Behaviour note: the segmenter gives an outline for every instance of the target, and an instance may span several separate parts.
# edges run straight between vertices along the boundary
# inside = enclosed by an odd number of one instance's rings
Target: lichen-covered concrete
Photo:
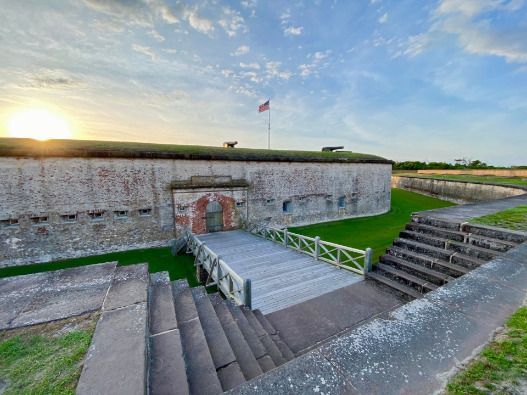
[[[108,288],[113,278],[117,262],[111,262],[88,266],[0,279],[0,330],[38,324],[100,310],[105,299]]]

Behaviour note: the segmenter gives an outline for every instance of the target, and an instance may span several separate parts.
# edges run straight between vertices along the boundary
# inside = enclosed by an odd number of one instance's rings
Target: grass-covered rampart
[[[0,138],[0,156],[59,157],[99,157],[132,158],[171,159],[229,160],[246,161],[312,162],[339,162],[394,163],[379,156],[361,153],[281,150],[253,149],[245,148],[229,148],[214,146],[201,146],[128,142],[76,140],[52,140],[40,141],[31,139],[9,138]]]

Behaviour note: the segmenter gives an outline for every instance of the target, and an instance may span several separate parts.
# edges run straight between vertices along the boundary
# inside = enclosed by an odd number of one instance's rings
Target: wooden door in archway
[[[208,233],[215,232],[223,230],[223,212],[222,207],[220,203],[216,201],[212,201],[207,205],[206,210],[206,232]]]

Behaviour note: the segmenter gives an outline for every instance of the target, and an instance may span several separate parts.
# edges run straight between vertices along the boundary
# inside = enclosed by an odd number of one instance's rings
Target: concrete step
[[[507,237],[506,235],[502,235],[499,229],[485,232],[487,234],[480,235],[476,233],[470,233],[470,230],[478,231],[478,228],[473,226],[464,224],[462,228],[468,231],[457,231],[411,222],[406,225],[406,230],[426,234],[432,236],[449,240],[467,243],[480,247],[500,252],[505,252],[519,244],[520,243],[504,239],[496,238],[491,236],[496,236]],[[527,239],[527,235],[523,236]]]
[[[82,371],[76,391],[77,394],[144,394],[146,389],[147,355],[146,339],[148,328],[147,306],[149,277],[147,263],[127,266],[117,267],[105,301],[103,305],[103,311],[98,321]]]
[[[469,234],[466,241],[467,243],[483,248],[504,253],[520,244],[514,242],[503,240],[491,238],[490,237],[471,234]]]
[[[422,294],[413,288],[392,280],[382,275],[377,272],[369,272],[364,274],[367,281],[371,281],[375,283],[382,288],[390,292],[395,294],[405,300],[409,301],[422,298],[424,294]]]
[[[484,236],[492,239],[496,239],[510,242],[520,244],[527,241],[527,232],[503,229],[499,228],[493,227],[477,224],[467,223],[463,223],[461,227],[462,231],[475,235]]]
[[[482,261],[489,261],[501,255],[502,253],[497,251],[489,250],[489,249],[476,246],[477,245],[463,243],[454,241],[447,242],[445,247],[450,250],[456,252],[475,258]]]
[[[223,392],[216,370],[201,324],[194,300],[186,278],[172,282],[172,287],[177,324],[180,331],[181,341],[183,348],[183,354],[186,364],[186,374],[190,393],[195,394],[218,394]]]
[[[387,247],[387,254],[403,259],[406,261],[442,272],[455,278],[460,276],[469,272],[471,270],[466,267],[449,262],[429,257],[429,256],[417,253],[395,246]]]
[[[428,281],[398,269],[392,266],[381,263],[379,263],[374,266],[374,271],[378,272],[381,271],[379,274],[385,275],[393,280],[398,282],[405,283],[410,286],[418,290],[419,292],[424,293],[434,290],[438,288],[438,286]]]
[[[450,257],[453,253],[453,252],[440,248],[435,247],[422,243],[407,239],[397,238],[393,240],[393,246],[399,247],[404,249],[434,258],[449,262],[450,261]]]
[[[281,352],[275,343],[251,310],[245,307],[240,307],[241,310],[247,319],[247,320],[257,335],[259,339],[265,348],[267,353],[271,358],[276,366],[279,366],[287,362],[283,356]]]
[[[250,380],[263,374],[263,372],[259,364],[251,350],[225,302],[218,293],[209,296],[213,305],[218,318],[235,355],[237,361],[246,380]]]
[[[215,311],[210,299],[204,287],[202,286],[190,289],[198,312],[198,314],[201,324],[208,346],[213,361],[223,390],[227,391],[236,387],[242,384],[246,381],[239,366],[233,351]]]
[[[295,357],[293,353],[287,345],[282,339],[279,334],[276,330],[267,319],[260,310],[253,310],[254,315],[258,319],[262,326],[265,330],[271,337],[281,352],[286,361],[292,361]]]
[[[456,241],[442,238],[423,233],[406,230],[400,232],[400,238],[408,239],[411,240],[438,248],[446,249],[461,253],[485,261],[490,260],[500,255],[502,252],[478,246],[475,242],[479,242],[485,244],[484,239],[477,237],[471,239],[475,243],[469,243],[468,242],[470,236],[467,235],[466,242],[462,241]],[[504,249],[507,245],[503,244],[494,244],[495,248],[501,245],[501,249]],[[491,244],[491,241],[486,244]]]
[[[417,276],[422,278],[427,281],[439,286],[444,284],[453,279],[453,277],[448,274],[434,270],[430,268],[425,267],[388,254],[386,254],[380,257],[380,262],[384,264],[390,265],[398,269]]]
[[[168,272],[161,272],[150,275],[151,283],[149,290],[149,356],[148,385],[148,394],[189,394],[180,333],[177,324],[172,293],[172,285],[170,281]]]
[[[232,299],[228,299],[225,303],[244,337],[248,345],[259,364],[263,372],[265,373],[277,367],[276,366],[272,359],[268,354],[264,346],[252,328],[241,310]]]
[[[459,241],[463,242],[468,234],[465,232],[452,230],[450,229],[440,228],[433,226],[415,222],[411,222],[406,224],[405,229],[409,231],[417,232],[433,236],[451,240]]]
[[[482,265],[488,261],[486,260],[482,260],[472,257],[466,255],[461,253],[456,252],[452,254],[450,258],[450,262],[467,268],[470,270],[472,270]]]
[[[429,234],[406,230],[402,230],[399,235],[400,238],[412,240],[421,243],[426,244],[438,248],[445,249],[445,245],[449,240]]]
[[[463,229],[461,229],[462,221],[448,220],[430,217],[416,214],[412,214],[412,222],[415,222],[421,224],[432,226],[437,228],[441,228],[449,230],[459,231]]]

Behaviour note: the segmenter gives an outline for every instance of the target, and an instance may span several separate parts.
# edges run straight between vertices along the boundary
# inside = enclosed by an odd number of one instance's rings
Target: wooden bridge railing
[[[372,252],[371,248],[366,248],[366,250],[362,250],[324,241],[317,237],[313,238],[289,232],[287,229],[279,229],[254,223],[242,217],[241,224],[241,228],[252,234],[283,245],[290,248],[313,257],[317,260],[322,260],[343,269],[351,271],[360,274],[371,271],[372,259]]]
[[[183,236],[187,244],[187,253],[192,252],[195,256],[194,266],[202,266],[207,271],[208,275],[205,286],[210,286],[217,285],[224,295],[235,300],[237,304],[246,306],[251,308],[251,280],[242,278],[231,269],[221,258],[221,256],[217,255],[201,241],[188,229],[184,229]]]

